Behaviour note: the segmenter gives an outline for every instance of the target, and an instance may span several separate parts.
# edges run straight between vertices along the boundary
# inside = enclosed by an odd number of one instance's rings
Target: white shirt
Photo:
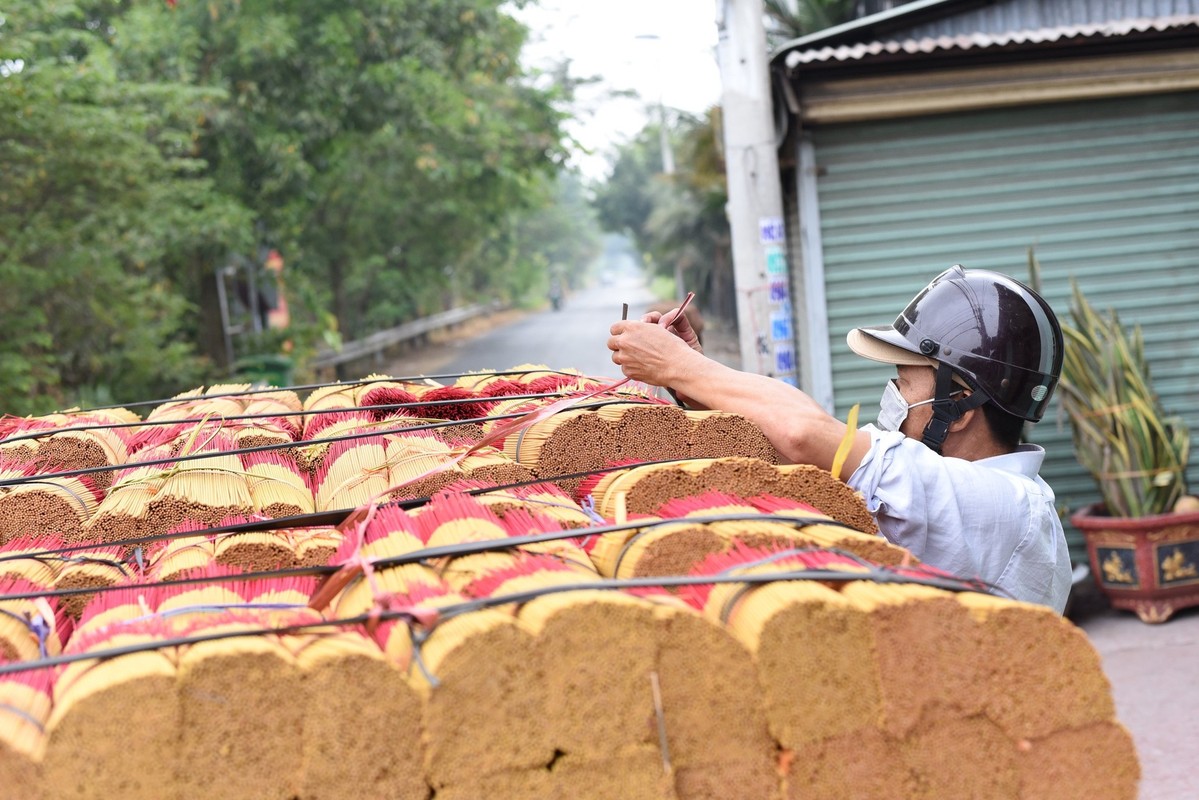
[[[1067,545],[1052,490],[1038,475],[1045,453],[1042,447],[1026,443],[1013,453],[972,461],[940,456],[919,441],[866,424],[862,429],[871,434],[871,449],[846,483],[862,494],[883,535],[925,563],[965,578],[977,577],[999,590],[995,594],[1051,607],[1061,614],[1071,589],[1071,567]]]

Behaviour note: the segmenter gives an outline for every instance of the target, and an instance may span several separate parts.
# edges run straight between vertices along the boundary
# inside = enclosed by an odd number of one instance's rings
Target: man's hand
[[[679,338],[692,349],[699,353],[703,352],[702,346],[685,313],[680,313],[677,306],[664,314],[653,310],[642,316],[641,321],[665,327],[669,331]]]
[[[608,342],[614,364],[620,366],[624,375],[632,379],[656,386],[670,386],[682,362],[695,355],[682,338],[656,322],[642,321],[619,321],[612,325]]]

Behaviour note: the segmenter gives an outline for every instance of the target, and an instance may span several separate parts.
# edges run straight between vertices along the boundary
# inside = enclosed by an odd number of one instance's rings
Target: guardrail
[[[320,350],[310,363],[312,367],[318,369],[332,367],[373,355],[378,356],[387,348],[469,320],[499,310],[503,304],[498,301],[460,307],[404,323],[398,326],[374,333],[362,339],[344,343],[339,350],[326,349]]]

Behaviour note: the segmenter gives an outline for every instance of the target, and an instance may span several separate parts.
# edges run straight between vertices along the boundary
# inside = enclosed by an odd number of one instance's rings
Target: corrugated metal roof
[[[1074,39],[1095,39],[1126,36],[1135,33],[1174,31],[1192,28],[1199,30],[1199,15],[1180,15],[1167,17],[1115,20],[1101,23],[1075,25],[987,34],[979,33],[889,41],[875,41],[850,45],[790,51],[785,56],[786,67],[793,67],[807,63],[860,60],[880,55],[905,53],[912,54],[1048,43]]]

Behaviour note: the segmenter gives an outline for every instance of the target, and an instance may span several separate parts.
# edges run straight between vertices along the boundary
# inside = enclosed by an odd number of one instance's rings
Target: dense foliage
[[[726,211],[727,187],[720,142],[719,109],[714,109],[702,118],[677,113],[669,132],[669,142],[676,155],[677,170],[671,175],[662,174],[662,138],[656,124],[648,125],[635,139],[617,150],[607,182],[595,188],[595,205],[604,228],[627,234],[656,274],[681,278],[684,290],[695,291],[706,312],[729,319],[736,317],[730,233]]]
[[[283,254],[297,356],[327,326],[350,338],[458,303],[492,296],[517,301],[543,286],[550,263],[568,259],[577,263],[599,247],[592,215],[554,212],[557,201],[582,205],[576,181],[558,176],[566,155],[562,124],[572,88],[566,80],[533,82],[518,60],[526,32],[495,0],[230,0],[157,2],[13,0],[0,15],[0,392],[6,412],[27,413],[90,400],[159,396],[227,373],[215,272],[227,263],[260,264],[270,248]]]

